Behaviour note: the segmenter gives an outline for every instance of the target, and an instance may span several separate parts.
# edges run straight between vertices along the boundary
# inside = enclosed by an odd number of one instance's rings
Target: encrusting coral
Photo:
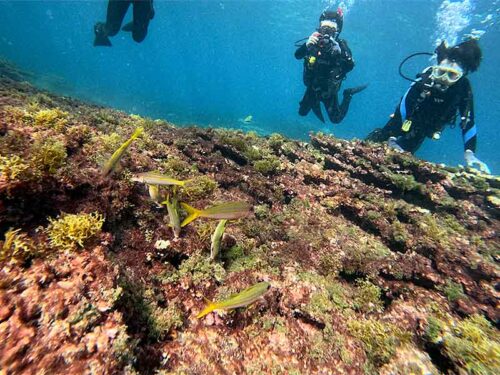
[[[310,143],[294,141],[276,133],[266,138],[253,133],[220,129],[178,128],[164,121],[148,119],[41,92],[18,78],[13,66],[0,63],[0,224],[0,249],[0,373],[195,374],[367,374],[447,373],[498,374],[499,314],[497,305],[499,208],[497,204],[500,179],[465,169],[443,167],[363,141],[345,141],[319,133],[310,135]],[[224,202],[245,202],[253,208],[253,216],[230,221],[221,236],[218,257],[210,261],[210,239],[217,221],[196,221],[172,232],[167,208],[151,199],[147,185],[136,181],[135,176],[152,171],[191,182],[178,191],[180,222],[190,214],[181,207],[209,208]],[[271,284],[267,293],[246,307],[208,314],[196,320],[208,300],[219,301],[262,281]],[[145,129],[112,166],[113,173],[101,173],[106,161],[139,128]],[[172,188],[163,186],[157,192],[172,199]]]

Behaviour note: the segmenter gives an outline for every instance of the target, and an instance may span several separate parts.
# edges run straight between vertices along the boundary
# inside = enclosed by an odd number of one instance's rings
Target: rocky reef
[[[436,165],[362,141],[345,141],[321,134],[311,134],[309,143],[294,141],[277,134],[267,137],[225,129],[179,128],[164,121],[148,119],[46,93],[31,86],[13,66],[0,63],[0,231],[0,374],[419,374],[500,374],[499,298],[499,179],[469,170]],[[210,260],[210,237],[218,222],[200,219],[184,227],[177,239],[171,231],[167,210],[152,201],[145,186],[130,180],[134,173],[156,171],[175,178],[196,181],[181,193],[181,199],[200,209],[222,201],[248,201],[253,207],[252,217],[227,222],[219,259]],[[251,306],[195,318],[205,305],[204,297],[216,301],[262,280],[271,283],[270,290]],[[125,153],[119,170],[104,178],[101,170],[108,157],[140,126],[145,130]]]

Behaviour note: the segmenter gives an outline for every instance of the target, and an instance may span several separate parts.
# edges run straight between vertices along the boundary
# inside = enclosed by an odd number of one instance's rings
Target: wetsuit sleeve
[[[345,74],[351,71],[354,67],[354,61],[352,57],[352,53],[345,40],[339,40],[339,43],[341,50],[340,64],[342,69],[343,74]]]
[[[308,50],[306,44],[307,43],[303,43],[296,51],[295,54],[295,58],[300,60],[301,59],[305,58],[308,52]]]
[[[461,120],[462,135],[464,144],[464,150],[470,150],[474,152],[476,151],[477,134],[477,130],[474,119],[473,97],[472,93],[472,89],[469,81],[467,80],[462,93],[462,99],[460,100],[459,109]]]

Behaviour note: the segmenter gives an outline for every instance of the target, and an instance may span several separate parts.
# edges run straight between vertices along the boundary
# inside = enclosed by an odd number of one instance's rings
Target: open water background
[[[164,118],[178,124],[240,128],[265,134],[279,132],[294,138],[307,139],[308,131],[325,131],[346,139],[365,137],[374,127],[383,126],[409,85],[397,72],[400,61],[412,52],[433,51],[437,40],[444,38],[452,43],[460,41],[469,32],[483,33],[480,42],[484,56],[481,68],[470,76],[475,94],[476,123],[478,127],[478,155],[497,174],[500,170],[499,143],[500,95],[500,28],[499,24],[500,0],[472,0],[453,1],[431,0],[351,0],[342,2],[321,0],[283,1],[154,1],[156,15],[150,24],[148,37],[140,44],[133,42],[129,33],[122,32],[112,38],[113,48],[93,47],[93,24],[105,19],[107,1],[38,1],[0,0],[0,56],[16,63],[22,68],[35,73],[35,83],[49,90],[154,118]],[[323,124],[311,113],[306,119],[297,116],[298,104],[303,94],[302,63],[293,57],[295,41],[311,34],[317,26],[319,14],[327,7],[335,9],[340,4],[346,11],[342,36],[348,42],[357,65],[343,84],[343,88],[369,82],[370,87],[354,98],[348,115],[340,125]],[[416,155],[425,159],[455,165],[463,162],[463,149],[460,128],[446,129],[440,141],[427,140]],[[413,75],[432,63],[423,56],[406,65],[407,74]],[[248,115],[254,116],[250,125],[240,121]],[[130,9],[124,23],[132,19]]]

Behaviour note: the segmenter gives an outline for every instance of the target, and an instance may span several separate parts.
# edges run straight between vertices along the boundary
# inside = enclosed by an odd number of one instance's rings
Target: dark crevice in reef
[[[161,352],[154,349],[154,342],[149,338],[152,336],[151,327],[151,308],[147,303],[144,297],[144,288],[138,281],[134,281],[122,271],[122,275],[119,280],[119,284],[122,289],[121,297],[116,303],[116,307],[123,315],[125,323],[127,327],[127,332],[137,343],[134,354],[136,359],[134,362],[134,368],[142,374],[153,374],[156,368],[160,365],[161,359]]]
[[[214,151],[220,151],[223,156],[233,161],[237,164],[241,166],[244,166],[248,164],[248,162],[246,158],[237,151],[235,150],[231,147],[224,145],[217,145],[214,147]]]
[[[437,344],[425,344],[425,350],[430,357],[433,363],[442,374],[446,374],[455,373],[455,368],[452,362],[447,357],[442,354],[441,350],[441,346]]]

